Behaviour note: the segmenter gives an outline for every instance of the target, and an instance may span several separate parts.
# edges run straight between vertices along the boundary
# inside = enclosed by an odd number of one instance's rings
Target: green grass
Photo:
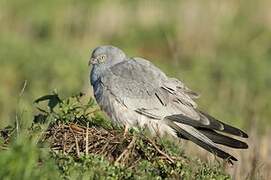
[[[0,155],[0,164],[2,168],[0,175],[1,179],[60,179],[166,179],[224,179],[230,179],[229,175],[223,170],[223,165],[217,162],[211,165],[196,158],[188,158],[178,144],[174,143],[168,139],[161,139],[156,142],[156,146],[162,147],[162,151],[166,153],[171,157],[179,157],[172,163],[156,156],[157,151],[147,142],[144,134],[134,131],[126,137],[130,136],[136,137],[136,148],[142,157],[134,166],[130,161],[134,161],[133,157],[128,159],[128,167],[122,162],[110,161],[107,156],[103,156],[94,154],[85,154],[83,151],[79,156],[72,153],[66,153],[62,151],[53,150],[53,142],[43,138],[48,128],[58,124],[68,124],[72,123],[82,126],[88,124],[89,128],[96,127],[102,127],[109,130],[116,129],[122,136],[123,132],[110,121],[100,117],[99,112],[93,113],[93,109],[97,109],[93,99],[85,103],[82,102],[81,95],[63,99],[56,94],[44,96],[35,101],[39,112],[35,117],[31,126],[23,125],[18,128],[12,127],[7,128],[1,132]],[[121,144],[118,151],[123,151]],[[47,101],[45,105],[40,104],[44,101]],[[55,132],[50,136],[54,136]]]
[[[1,1],[1,30],[0,40],[1,74],[0,81],[3,85],[0,89],[0,115],[2,128],[14,120],[15,105],[24,80],[28,82],[22,102],[28,111],[32,111],[33,98],[56,89],[65,95],[69,95],[82,90],[89,92],[87,63],[91,49],[101,44],[113,44],[122,48],[131,56],[142,56],[151,60],[170,75],[175,76],[185,81],[189,86],[203,95],[199,102],[202,107],[221,119],[237,125],[247,129],[257,121],[259,130],[270,126],[271,104],[265,99],[270,99],[271,76],[269,68],[271,64],[270,41],[271,35],[268,24],[263,20],[256,19],[264,16],[260,13],[268,13],[264,5],[269,1],[262,0],[254,6],[252,1],[246,2],[227,2],[220,11],[215,11],[220,5],[207,0],[205,4],[199,3],[189,3],[185,1],[173,1],[168,4],[158,1],[151,3],[140,1],[132,3],[117,1],[110,6],[108,1],[95,2],[77,1],[54,1],[36,2],[31,0]],[[190,5],[191,13],[196,13],[194,18],[186,10]],[[111,18],[107,24],[107,15]],[[144,14],[141,9],[149,13]]]
[[[102,44],[113,44],[124,50],[130,56],[140,56],[149,59],[169,75],[181,79],[192,89],[201,94],[198,103],[202,109],[209,112],[217,118],[246,130],[254,129],[260,135],[270,128],[271,106],[271,70],[271,52],[270,9],[271,3],[267,0],[261,0],[256,2],[252,0],[216,2],[209,0],[199,2],[180,0],[173,0],[169,2],[160,1],[137,1],[133,2],[120,0],[112,2],[107,0],[97,1],[53,0],[38,2],[34,0],[1,0],[0,5],[0,85],[0,128],[15,124],[19,117],[20,126],[29,126],[36,112],[33,102],[36,97],[56,91],[65,97],[71,96],[80,91],[88,94],[91,88],[89,84],[89,68],[87,64],[92,48]],[[26,80],[27,83],[21,98],[20,92]]]

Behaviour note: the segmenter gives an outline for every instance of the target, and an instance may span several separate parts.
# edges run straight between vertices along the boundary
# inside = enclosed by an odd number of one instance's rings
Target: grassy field
[[[0,128],[5,127],[19,121],[21,126],[29,128],[36,112],[32,102],[38,97],[56,90],[62,97],[69,97],[81,91],[87,94],[91,94],[91,89],[89,83],[89,68],[87,64],[91,50],[98,45],[111,44],[120,47],[130,56],[139,56],[147,58],[162,69],[169,75],[174,76],[182,80],[192,89],[202,95],[198,102],[200,107],[222,120],[244,129],[250,134],[250,149],[239,155],[241,159],[240,163],[234,167],[226,170],[236,179],[253,178],[260,179],[268,179],[271,175],[268,170],[271,166],[270,152],[271,148],[270,142],[271,112],[271,13],[270,8],[271,4],[268,0],[252,1],[254,0],[202,1],[175,0],[169,1],[121,1],[53,0],[42,1],[38,2],[33,0],[0,0],[0,7],[0,110]],[[18,138],[10,151],[0,152],[0,163],[6,162],[3,155],[9,153],[23,163],[20,152],[16,152],[16,143],[23,147],[23,139]],[[30,156],[25,156],[32,165],[38,161],[39,153],[34,144],[30,143],[35,152],[25,152],[33,155],[33,160]],[[47,170],[36,172],[38,177],[49,171],[51,166],[46,166]],[[25,177],[29,177],[26,170],[13,172],[19,174],[26,173]],[[198,155],[205,157],[206,153],[194,152]]]

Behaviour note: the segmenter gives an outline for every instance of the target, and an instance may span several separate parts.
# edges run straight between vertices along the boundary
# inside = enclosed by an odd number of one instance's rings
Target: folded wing
[[[176,79],[167,77],[163,72],[148,61],[141,58],[131,58],[112,67],[109,72],[102,77],[102,82],[108,91],[125,107],[147,117],[151,120],[166,124],[176,131],[176,133],[179,137],[183,137],[192,141],[198,145],[224,159],[228,159],[231,162],[237,159],[220,149],[219,144],[235,148],[247,148],[247,144],[243,142],[219,133],[217,131],[246,138],[247,134],[239,129],[226,124],[199,110],[198,109],[194,99],[198,98],[198,94],[192,91],[188,88],[180,81]]]

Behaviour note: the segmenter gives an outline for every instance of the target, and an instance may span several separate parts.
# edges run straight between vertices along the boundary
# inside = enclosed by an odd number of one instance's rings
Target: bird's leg
[[[125,137],[128,133],[129,129],[129,127],[126,123],[125,125],[124,132],[123,136]]]

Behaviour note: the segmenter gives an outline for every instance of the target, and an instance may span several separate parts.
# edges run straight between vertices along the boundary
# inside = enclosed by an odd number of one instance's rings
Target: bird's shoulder
[[[136,57],[134,58],[130,58],[117,64],[113,66],[106,72],[105,72],[103,76],[102,81],[105,81],[110,84],[109,82],[117,82],[119,83],[124,81],[125,85],[127,86],[131,85],[140,84],[144,86],[145,88],[158,87],[162,82],[167,80],[167,76],[159,69],[156,67],[150,62],[142,58],[138,58]]]
[[[189,106],[196,107],[196,103],[192,100],[198,95],[192,91],[185,86],[182,82],[174,78],[170,78],[165,75],[160,69],[155,66],[149,61],[142,58],[131,58],[111,67],[108,71],[102,78],[102,82],[107,89],[118,98],[122,97],[129,98],[144,98],[148,99],[153,98],[158,98],[163,101],[163,104],[167,104],[168,98],[171,97],[172,101],[177,101]]]
[[[156,67],[149,61],[145,59],[137,57],[133,57],[119,63],[115,65],[110,68],[109,74],[117,76],[121,78],[130,79],[134,81],[142,81],[146,82],[151,81],[155,79],[156,81],[165,80],[167,79],[167,77],[160,69]]]
[[[104,87],[118,98],[122,97],[129,98],[127,97],[134,98],[150,98],[152,94],[153,94],[162,86],[163,82],[167,79],[166,75],[153,65],[145,59],[139,58],[130,58],[113,66],[101,77],[101,81]]]

